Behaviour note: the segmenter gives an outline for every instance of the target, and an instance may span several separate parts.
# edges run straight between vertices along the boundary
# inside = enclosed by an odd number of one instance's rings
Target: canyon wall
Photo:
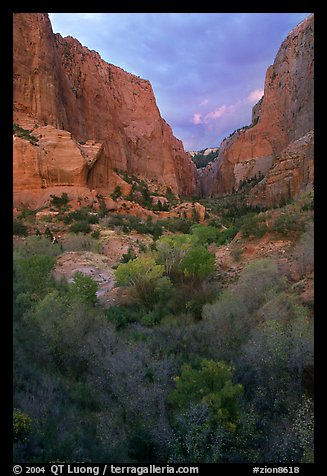
[[[259,184],[253,191],[251,200],[258,205],[271,205],[275,195],[280,197],[290,190],[291,196],[306,188],[313,175],[313,132],[301,141],[300,139],[312,131],[314,127],[314,26],[313,15],[311,15],[292,30],[282,44],[272,65],[267,70],[263,97],[253,109],[252,124],[239,130],[221,143],[219,157],[200,172],[201,191],[206,196],[220,195],[237,190],[242,180],[249,179],[259,174],[267,176],[267,180]],[[274,173],[281,168],[278,164],[283,162],[291,150],[293,161],[288,162],[288,179],[283,173]],[[274,187],[269,186],[269,191],[265,189],[271,181],[274,175]],[[304,161],[304,153],[308,154]],[[308,148],[308,141],[312,145]],[[296,159],[293,154],[298,154]]]
[[[63,38],[58,34],[53,34],[48,15],[43,13],[15,13],[14,18],[14,123],[30,131],[39,141],[34,143],[22,138],[14,138],[14,196],[20,202],[27,201],[29,192],[30,197],[42,196],[57,186],[83,187],[98,190],[102,193],[111,193],[121,179],[113,169],[117,169],[149,179],[156,179],[177,193],[189,196],[199,193],[196,169],[189,156],[184,150],[182,142],[175,138],[169,125],[161,118],[150,82],[128,73],[118,67],[104,61],[97,52],[89,50],[72,37]]]

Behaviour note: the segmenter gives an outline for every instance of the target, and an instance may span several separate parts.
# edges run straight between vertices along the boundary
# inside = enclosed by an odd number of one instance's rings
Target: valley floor
[[[87,204],[76,206],[65,194],[55,198],[41,210],[15,210],[14,224],[14,462],[56,462],[185,463],[215,462],[288,463],[313,462],[313,192],[303,194],[297,199],[278,208],[262,210],[246,206],[246,194],[242,191],[223,197],[201,200],[196,209],[205,211],[201,217],[191,202],[181,204],[192,213],[180,214],[181,201],[169,193],[157,208],[180,211],[167,218],[139,217],[108,209],[104,200],[95,208]],[[139,185],[139,206],[151,211],[154,196],[144,183]],[[118,189],[111,200],[133,210],[133,197],[122,198]]]

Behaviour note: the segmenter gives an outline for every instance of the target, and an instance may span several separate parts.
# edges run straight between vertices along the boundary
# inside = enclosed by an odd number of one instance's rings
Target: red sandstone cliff
[[[47,14],[37,13],[16,13],[14,17],[14,122],[31,131],[39,140],[34,146],[24,139],[14,138],[14,193],[22,203],[29,196],[37,196],[50,187],[63,186],[82,186],[98,190],[102,193],[110,193],[121,180],[112,169],[116,168],[150,179],[154,178],[168,186],[176,193],[188,195],[196,194],[198,190],[196,170],[188,154],[184,151],[182,143],[173,136],[170,126],[161,118],[150,83],[102,60],[98,53],[89,50],[71,37],[63,38],[58,34],[54,35]],[[90,156],[90,143],[94,147]]]
[[[270,204],[274,201],[273,196],[282,196],[286,189],[291,191],[292,196],[304,189],[312,178],[313,168],[313,148],[307,148],[308,138],[302,142],[298,140],[314,129],[314,90],[313,86],[314,68],[314,27],[313,14],[291,31],[280,47],[273,65],[268,68],[265,81],[264,96],[254,108],[252,126],[241,130],[221,143],[219,157],[205,169],[200,172],[200,177],[202,193],[207,196],[223,194],[238,188],[241,181],[255,176],[260,172],[264,175],[274,176],[274,187],[266,191],[266,186],[271,183],[271,179],[265,181],[253,191],[253,202],[260,204]],[[294,169],[290,167],[291,162],[288,163],[288,180],[285,179],[285,174],[274,174],[273,170],[277,170],[279,161],[284,162],[287,151],[289,147],[293,154],[297,151],[298,161],[293,161]],[[313,144],[313,134],[310,134],[310,144]],[[299,168],[306,168],[299,174]],[[309,155],[304,158],[304,151]],[[301,151],[302,144],[306,150]],[[285,183],[292,183],[292,187]]]

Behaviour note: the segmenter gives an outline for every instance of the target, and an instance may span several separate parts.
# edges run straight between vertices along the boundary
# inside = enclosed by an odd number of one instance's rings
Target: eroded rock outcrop
[[[263,206],[270,205],[276,205],[297,195],[301,192],[312,187],[313,183],[314,159],[314,133],[311,131],[304,136],[288,145],[276,159],[264,179],[259,182],[252,190],[250,196],[250,203],[253,205]]]
[[[34,191],[34,195],[44,187],[67,184],[87,187],[109,193],[122,181],[114,171],[115,168],[149,179],[156,179],[177,193],[189,196],[198,192],[196,169],[180,141],[174,137],[170,126],[161,118],[150,82],[128,73],[116,66],[106,63],[97,52],[89,50],[72,37],[63,38],[58,34],[54,35],[47,14],[35,13],[15,13],[14,18],[14,122],[30,130],[38,137],[42,133],[40,128],[53,126],[52,132],[46,131],[36,146],[18,138],[14,156],[14,191],[22,191],[26,182],[25,190]],[[57,139],[50,139],[49,134],[57,135]],[[61,144],[67,148],[66,152]]]
[[[245,179],[249,179],[260,173],[266,175],[272,166],[275,170],[278,159],[283,157],[282,151],[292,143],[304,136],[314,128],[314,91],[313,87],[314,65],[314,26],[313,15],[310,16],[293,29],[281,45],[274,62],[267,70],[263,97],[253,109],[252,124],[239,130],[229,138],[223,141],[220,147],[219,157],[204,170],[200,171],[201,191],[207,196],[229,193],[234,189],[238,189],[240,182]],[[299,192],[299,187],[295,186],[291,188],[291,194]],[[307,185],[302,180],[300,190]],[[267,199],[272,195],[268,192]]]

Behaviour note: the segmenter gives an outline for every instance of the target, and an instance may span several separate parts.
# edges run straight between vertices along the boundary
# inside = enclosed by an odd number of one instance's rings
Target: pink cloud
[[[202,102],[201,100],[200,106],[201,106],[205,105],[209,103],[209,101],[206,97]]]
[[[198,113],[194,113],[196,114],[193,114],[193,116],[192,120],[193,124],[197,125],[203,123],[202,118],[202,114]]]
[[[204,118],[204,122],[207,123],[211,121],[216,120],[227,114],[229,114],[235,111],[235,105],[231,105],[227,106],[223,105],[218,108],[217,109],[206,114]]]
[[[260,89],[256,89],[252,91],[250,91],[252,92],[248,95],[247,100],[252,103],[255,103],[260,100],[264,93],[264,90]]]

